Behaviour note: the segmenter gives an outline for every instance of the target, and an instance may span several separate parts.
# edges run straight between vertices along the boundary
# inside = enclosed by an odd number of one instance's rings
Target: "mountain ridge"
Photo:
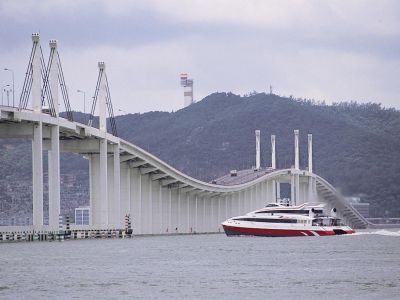
[[[261,93],[245,96],[241,96],[230,93],[214,93],[186,108],[173,112],[153,112],[122,115],[115,118],[120,137],[137,145],[155,155],[177,169],[193,177],[206,181],[222,176],[232,169],[244,169],[253,167],[255,159],[255,143],[254,130],[261,129],[261,148],[262,166],[270,166],[270,134],[276,134],[277,168],[290,168],[294,163],[293,136],[293,129],[300,129],[300,166],[306,169],[307,159],[307,133],[313,134],[314,172],[326,179],[347,196],[355,196],[360,195],[363,201],[371,202],[371,216],[400,216],[400,188],[398,181],[400,174],[400,112],[391,108],[383,108],[377,103],[358,104],[354,102],[329,105],[302,99],[296,99]],[[88,204],[88,161],[71,154],[63,154],[61,158],[61,171],[63,175],[77,174],[82,182],[76,187],[77,200],[69,200],[62,191],[62,208],[71,212],[74,206]],[[22,155],[18,168],[13,170],[12,164],[6,163],[7,170],[0,171],[0,175],[12,174],[24,171],[26,184],[30,184],[30,162],[29,143],[0,140],[0,163]],[[16,206],[23,205],[27,200],[21,199],[17,201],[9,194],[5,196],[0,193],[0,205],[9,207],[9,201],[17,202]],[[75,121],[83,121],[87,116],[79,112],[74,112]],[[4,179],[0,184],[0,191],[4,189]],[[98,126],[98,118],[94,118],[94,126]],[[13,150],[8,148],[12,144]]]

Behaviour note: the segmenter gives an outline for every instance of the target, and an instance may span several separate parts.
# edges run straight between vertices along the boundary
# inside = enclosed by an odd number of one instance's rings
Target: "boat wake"
[[[351,235],[376,235],[389,236],[400,237],[400,230],[392,230],[380,229],[378,230],[359,231],[355,231],[357,232]]]

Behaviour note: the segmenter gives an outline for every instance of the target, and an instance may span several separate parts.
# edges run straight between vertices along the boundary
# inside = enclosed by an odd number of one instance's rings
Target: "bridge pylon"
[[[33,125],[32,154],[32,160],[33,192],[33,224],[36,229],[40,230],[44,224],[43,221],[43,126],[41,120]],[[40,54],[41,50],[39,33],[32,34],[33,50],[32,49],[33,55],[31,63],[31,77],[32,99],[32,103],[33,113],[38,114],[42,114],[42,91],[41,93],[43,67]]]

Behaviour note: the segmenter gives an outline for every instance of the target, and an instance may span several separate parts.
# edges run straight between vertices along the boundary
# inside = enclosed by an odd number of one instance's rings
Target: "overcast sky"
[[[183,92],[179,84],[179,74],[186,71],[194,81],[194,93],[196,102],[213,92],[230,92],[244,94],[254,90],[260,92],[269,91],[269,85],[273,86],[274,93],[281,95],[324,100],[329,103],[338,101],[379,102],[388,107],[400,108],[400,1],[364,1],[252,0],[188,0],[184,1],[166,0],[127,1],[121,0],[104,1],[36,0],[0,0],[0,85],[11,84],[11,73],[2,70],[7,66],[15,71],[16,96],[18,100],[31,50],[31,32],[40,32],[42,46],[46,57],[49,51],[48,40],[57,38],[65,77],[74,110],[83,110],[82,96],[76,90],[85,90],[87,100],[93,96],[98,73],[97,61],[105,61],[114,109],[117,114],[159,110],[168,111],[181,109],[183,105]]]

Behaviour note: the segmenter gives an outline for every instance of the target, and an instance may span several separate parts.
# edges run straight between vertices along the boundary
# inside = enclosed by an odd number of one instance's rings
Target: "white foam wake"
[[[391,236],[400,237],[400,230],[393,230],[381,229],[377,229],[377,230],[359,231],[355,231],[357,232],[352,235],[376,235]]]

